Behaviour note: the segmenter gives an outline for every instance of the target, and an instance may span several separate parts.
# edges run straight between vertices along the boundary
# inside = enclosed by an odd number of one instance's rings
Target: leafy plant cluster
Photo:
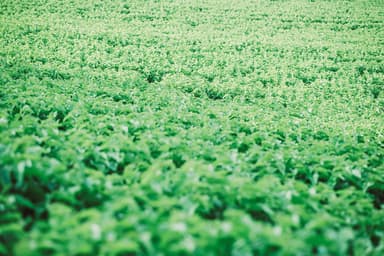
[[[384,125],[383,6],[380,1],[202,1],[23,1],[2,0],[0,7],[0,255],[363,255],[382,255],[384,251]]]

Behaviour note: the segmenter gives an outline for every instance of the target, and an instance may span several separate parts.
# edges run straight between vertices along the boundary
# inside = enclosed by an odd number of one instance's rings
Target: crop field
[[[230,255],[234,256],[267,255],[384,255],[384,0],[357,1],[156,0],[0,0],[0,255]]]

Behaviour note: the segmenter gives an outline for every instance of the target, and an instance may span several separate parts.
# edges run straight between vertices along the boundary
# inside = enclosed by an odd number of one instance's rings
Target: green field
[[[0,0],[0,255],[234,255],[384,255],[384,1],[343,1],[167,0],[89,0]]]

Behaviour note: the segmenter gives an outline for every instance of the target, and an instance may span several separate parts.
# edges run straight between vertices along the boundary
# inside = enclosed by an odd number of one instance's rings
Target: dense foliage
[[[384,47],[384,3],[380,1],[254,1],[242,0],[206,1],[184,0],[133,1],[105,0],[0,0],[0,255],[319,255],[384,255]]]

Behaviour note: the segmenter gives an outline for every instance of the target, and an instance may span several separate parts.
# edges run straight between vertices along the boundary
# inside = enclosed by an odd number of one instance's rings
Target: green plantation
[[[384,255],[384,2],[380,0],[333,1],[179,0],[0,0],[0,255],[231,255],[235,256],[266,255]]]

